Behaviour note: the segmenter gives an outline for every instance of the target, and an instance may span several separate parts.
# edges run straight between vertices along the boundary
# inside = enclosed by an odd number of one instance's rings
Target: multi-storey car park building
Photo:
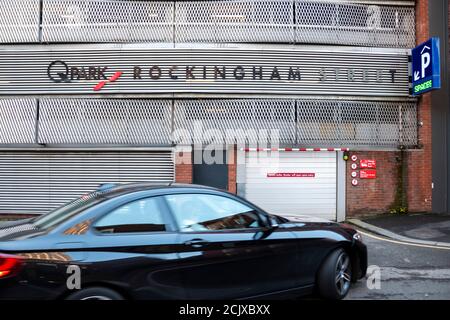
[[[431,94],[417,99],[410,94],[410,49],[429,37],[428,0],[238,0],[196,1],[54,0],[1,0],[0,9],[0,214],[37,214],[45,212],[104,183],[141,181],[198,183],[217,186],[242,195],[269,211],[307,214],[340,220],[352,215],[385,211],[407,206],[410,211],[432,211],[431,142]],[[232,161],[223,164],[191,163],[194,157],[211,139],[207,129],[226,135],[227,130],[239,128],[235,142],[228,140],[219,156]],[[260,133],[247,137],[249,145],[242,149],[237,145],[242,129],[276,130],[279,138],[279,167],[270,166],[271,153],[251,149]],[[358,185],[352,185],[352,164],[362,159],[376,160],[376,179],[356,178]],[[359,159],[343,161],[346,148]],[[180,138],[179,132],[194,139],[196,144]],[[252,163],[251,159],[268,157],[268,162]],[[200,122],[202,134],[194,134]]]

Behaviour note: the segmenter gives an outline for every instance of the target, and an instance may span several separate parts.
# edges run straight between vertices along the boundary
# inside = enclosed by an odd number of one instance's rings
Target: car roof
[[[101,187],[89,195],[94,196],[100,196],[110,198],[136,192],[163,189],[173,189],[182,188],[196,190],[214,190],[219,191],[219,189],[207,186],[191,184],[175,183],[158,183],[143,182],[139,183],[109,184],[99,186]]]

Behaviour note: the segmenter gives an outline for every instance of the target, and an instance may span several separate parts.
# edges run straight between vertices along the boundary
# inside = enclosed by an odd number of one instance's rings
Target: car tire
[[[67,297],[66,300],[124,300],[124,297],[115,291],[107,288],[99,287],[94,287],[90,288],[83,289],[72,294]]]
[[[352,276],[351,261],[350,257],[346,251],[342,249],[337,249],[327,256],[320,268],[317,277],[317,287],[319,295],[325,299],[338,300],[345,298],[349,291],[351,283]]]

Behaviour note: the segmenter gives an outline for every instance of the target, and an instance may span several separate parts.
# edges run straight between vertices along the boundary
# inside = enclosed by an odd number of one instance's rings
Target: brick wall
[[[193,174],[192,153],[190,152],[176,152],[175,155],[175,182],[180,183],[187,183],[189,184],[193,182]]]
[[[237,193],[236,177],[237,159],[237,153],[236,146],[235,146],[228,148],[228,191],[235,194]]]
[[[352,186],[351,167],[352,161],[348,160],[347,164],[346,181],[346,213],[347,217],[377,214],[389,212],[390,209],[397,205],[396,201],[397,191],[399,187],[399,177],[402,163],[400,152],[376,151],[370,152],[350,152],[350,155],[357,155],[358,159],[358,165],[360,159],[373,159],[377,161],[377,179],[358,179],[358,186]],[[423,149],[407,151],[404,154],[405,158],[403,162],[405,169],[403,176],[405,189],[403,195],[406,199],[407,206],[410,213],[419,212],[431,212],[431,151],[429,146]],[[427,145],[431,146],[431,141],[427,141]]]
[[[351,182],[353,178],[351,176],[352,170],[350,165],[354,162],[349,159],[347,163],[346,173],[347,217],[388,212],[395,202],[396,190],[398,186],[398,175],[401,165],[400,157],[400,152],[350,152],[350,155],[355,155],[359,158],[356,162],[358,165],[360,159],[372,159],[376,160],[377,179],[361,179],[357,178],[358,182],[358,186],[353,186]]]

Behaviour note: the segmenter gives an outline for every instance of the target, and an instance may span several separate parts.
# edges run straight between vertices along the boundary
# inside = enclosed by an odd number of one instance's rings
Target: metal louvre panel
[[[0,43],[39,42],[39,17],[40,15],[39,0],[0,0]]]
[[[259,138],[278,138],[282,141],[292,143],[295,139],[295,105],[293,100],[270,100],[256,99],[254,100],[179,100],[175,102],[174,121],[174,133],[175,143],[190,142],[207,144],[212,142],[221,143],[225,141],[230,144],[238,143],[253,143],[258,142]],[[271,136],[271,130],[277,130],[275,137]],[[214,137],[223,139],[221,141],[213,140]]]
[[[158,48],[150,46],[143,48],[125,45],[120,48],[104,48],[92,45],[81,45],[77,49],[72,46],[36,47],[25,50],[0,47],[0,94],[95,94],[93,89],[99,80],[75,80],[71,82],[55,83],[48,78],[47,69],[53,60],[63,60],[70,66],[109,66],[105,76],[110,76],[116,71],[122,71],[123,75],[117,82],[105,86],[100,93],[113,94],[142,94],[205,93],[214,95],[231,94],[337,95],[393,97],[409,97],[408,55],[399,53],[355,50],[323,51],[316,49],[301,49],[293,47],[284,49],[228,48]],[[154,66],[161,68],[161,75],[157,80],[150,78],[149,71]],[[298,66],[301,73],[301,80],[289,80],[290,68],[295,71]],[[215,74],[215,66],[226,68],[226,80]],[[134,66],[142,67],[142,79],[134,79]],[[263,67],[263,78],[255,77],[253,68]],[[187,78],[187,68],[193,66],[195,79]],[[173,65],[178,79],[172,79],[168,74]],[[281,77],[271,79],[275,66]],[[354,78],[351,82],[347,78],[350,70],[354,70]],[[390,70],[395,70],[395,81],[393,84]],[[237,79],[241,75],[240,66],[244,71],[244,79]],[[203,65],[206,69],[206,80],[203,75]],[[365,79],[363,75],[364,70],[368,72]],[[381,70],[381,75],[377,77],[377,70]],[[339,72],[337,80],[335,72]]]
[[[153,42],[173,42],[173,11],[174,3],[170,1],[143,1],[79,0],[43,0],[42,41],[47,42],[136,42],[140,41]]]
[[[415,46],[415,12],[414,7],[403,7],[345,2],[346,1],[314,1],[296,0],[296,34],[295,43],[315,43],[340,44],[382,47],[389,47],[410,48]]]
[[[128,144],[133,145],[170,144],[171,116],[171,100],[148,100],[134,99],[130,100],[120,99],[42,99],[40,107],[39,132],[39,143],[68,144]]]
[[[35,143],[35,129],[36,121],[37,99],[0,99],[0,144],[31,143]]]
[[[415,103],[397,102],[379,102],[320,100],[297,100],[297,107],[298,143],[321,146],[337,145],[357,146],[412,146],[417,144],[417,116]]]
[[[247,0],[235,1],[226,1],[186,1],[176,2],[175,38],[177,42],[288,42],[292,43],[294,40],[294,13],[292,0],[269,0],[251,1]]]
[[[166,183],[174,181],[174,166],[171,152],[137,152],[133,153],[117,152],[88,153],[52,152],[18,152],[12,153],[0,152],[0,214],[37,214],[44,213],[97,188],[101,183],[154,182]]]

